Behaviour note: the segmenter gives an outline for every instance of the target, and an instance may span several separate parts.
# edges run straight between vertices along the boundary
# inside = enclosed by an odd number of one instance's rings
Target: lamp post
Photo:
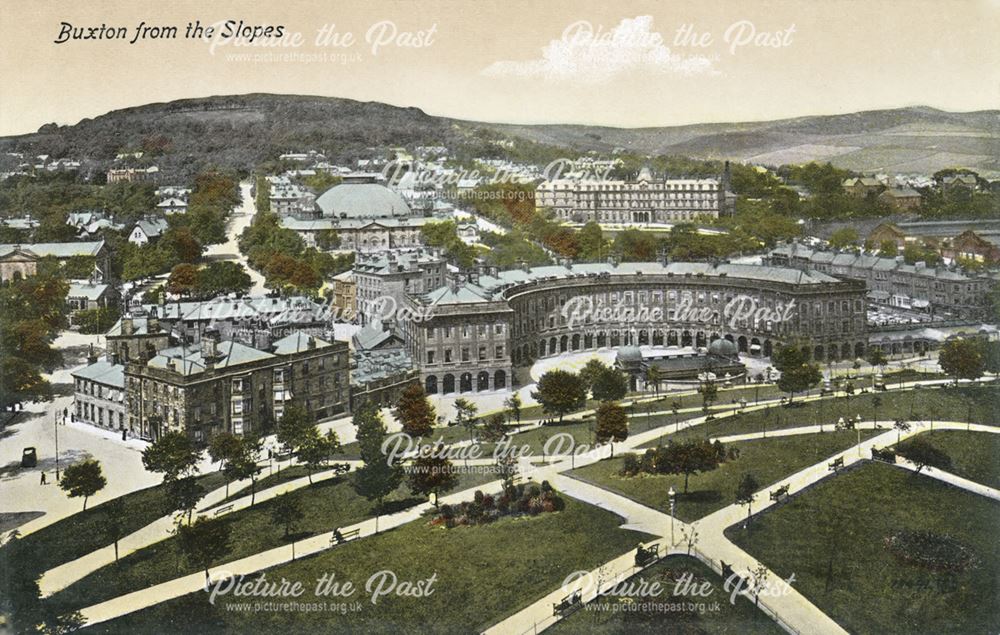
[[[671,486],[668,493],[670,504],[671,528],[671,550],[675,544],[674,539],[674,517],[675,501],[676,493],[673,487]]]
[[[58,421],[55,415],[53,419],[54,424],[55,438],[55,459],[56,475],[55,477],[57,484],[60,478],[59,458],[58,435]]]
[[[855,418],[855,426],[857,434],[857,442],[859,459],[861,456],[861,450],[860,445],[861,441],[860,436],[860,426],[862,419],[860,414],[857,414]]]

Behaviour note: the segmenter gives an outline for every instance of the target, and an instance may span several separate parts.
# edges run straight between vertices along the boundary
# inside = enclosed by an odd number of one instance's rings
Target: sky
[[[1000,0],[658,0],[651,2],[624,0],[422,0],[234,2],[93,0],[86,2],[0,0],[0,136],[32,132],[45,123],[69,124],[116,109],[183,98],[258,92],[323,95],[417,107],[431,114],[491,122],[592,124],[627,127],[749,121],[919,105],[959,111],[1000,108]],[[124,38],[76,39],[73,34],[99,34],[102,24],[110,34],[123,27]],[[217,26],[211,37],[186,37],[187,25]],[[228,35],[241,22],[247,26],[253,41]]]

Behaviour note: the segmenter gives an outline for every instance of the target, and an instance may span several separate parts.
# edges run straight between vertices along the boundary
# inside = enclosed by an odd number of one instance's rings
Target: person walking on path
[[[47,481],[46,480],[46,474],[43,470],[41,473],[40,481],[40,485],[46,485]]]

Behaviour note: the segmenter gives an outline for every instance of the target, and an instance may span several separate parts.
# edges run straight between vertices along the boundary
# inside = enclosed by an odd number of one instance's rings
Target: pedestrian
[[[41,473],[40,481],[40,485],[46,485],[47,483],[46,478],[46,474],[43,470]]]

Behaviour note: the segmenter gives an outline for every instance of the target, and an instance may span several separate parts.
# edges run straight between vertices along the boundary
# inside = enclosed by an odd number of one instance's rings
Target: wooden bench
[[[836,472],[844,466],[844,461],[843,457],[839,457],[828,464],[828,470]]]
[[[770,500],[775,501],[779,501],[784,497],[788,496],[789,487],[788,483],[782,486],[769,493]]]
[[[582,606],[582,595],[581,591],[575,591],[574,593],[561,599],[560,602],[553,604],[553,615],[560,616],[566,616]]]
[[[655,544],[644,548],[641,544],[636,548],[635,562],[635,566],[639,567],[643,567],[659,558],[659,545]]]
[[[233,508],[233,504],[230,504],[219,508],[215,510],[213,515],[218,516],[230,512]]]
[[[360,529],[357,528],[343,532],[338,529],[335,529],[331,538],[331,545],[339,545],[359,537],[360,533]]]

